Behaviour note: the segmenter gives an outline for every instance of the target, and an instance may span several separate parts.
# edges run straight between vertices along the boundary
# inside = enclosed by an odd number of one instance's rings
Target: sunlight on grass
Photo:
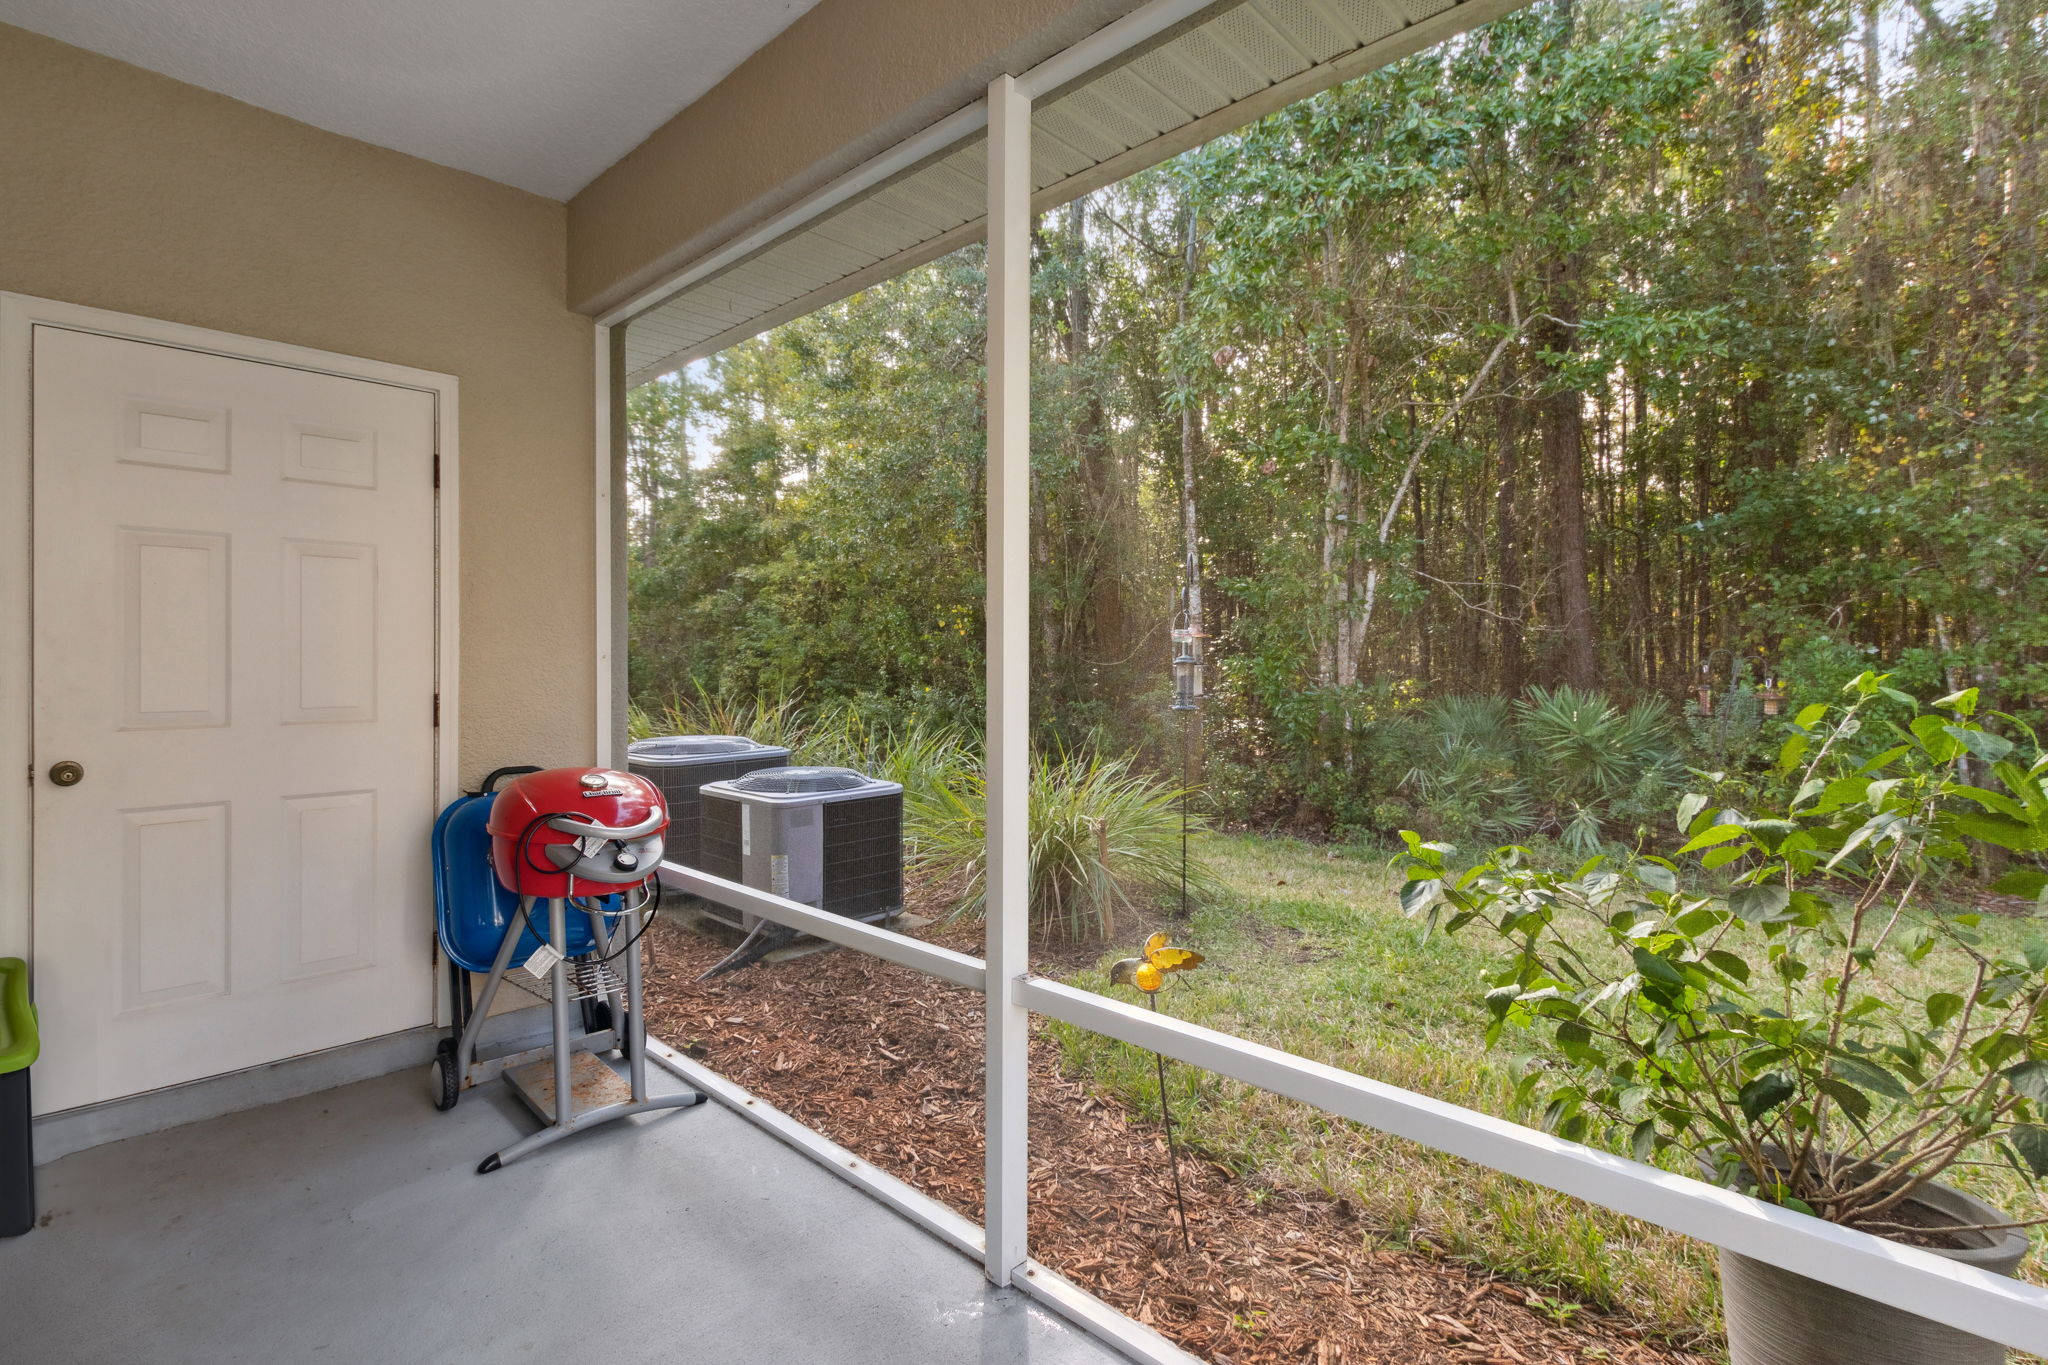
[[[1202,970],[1178,977],[1160,999],[1164,1011],[1453,1103],[1534,1124],[1538,1117],[1514,1107],[1512,1045],[1484,1050],[1481,974],[1498,961],[1492,945],[1433,934],[1401,915],[1384,852],[1246,835],[1206,834],[1197,849],[1229,892],[1199,909],[1179,939],[1209,955]],[[1682,1340],[1717,1329],[1719,1309],[1712,1250],[1702,1244],[1184,1065],[1169,1069],[1175,1113],[1193,1144],[1253,1181],[1308,1187],[1350,1200],[1376,1234],[1393,1243],[1424,1246],[1547,1286],[1564,1288]],[[1070,1026],[1051,1024],[1069,1065],[1150,1118],[1158,1115],[1152,1055]],[[2008,1172],[1980,1169],[1956,1180],[2012,1209],[2026,1193]],[[2028,922],[1986,918],[1986,938],[2016,940],[2039,930]],[[1112,951],[1072,983],[1103,992]]]
[[[1508,1056],[1483,1052],[1477,983],[1487,955],[1401,917],[1382,855],[1257,837],[1210,835],[1200,850],[1234,894],[1198,912],[1184,939],[1210,956],[1203,970],[1178,978],[1161,1006],[1178,1017],[1233,1032],[1453,1103],[1514,1117]],[[1669,1333],[1689,1335],[1718,1321],[1711,1252],[1696,1244],[1504,1175],[1184,1066],[1171,1069],[1177,1109],[1192,1143],[1251,1179],[1313,1188],[1351,1201],[1371,1229],[1391,1243],[1421,1245],[1550,1286],[1564,1287]],[[1150,1055],[1078,1029],[1054,1026],[1070,1064],[1150,1117],[1157,1111]],[[1101,968],[1076,976],[1078,986],[1107,989]]]

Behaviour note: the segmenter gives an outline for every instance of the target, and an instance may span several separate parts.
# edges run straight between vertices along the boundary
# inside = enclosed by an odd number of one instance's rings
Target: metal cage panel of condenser
[[[761,770],[731,781],[706,784],[702,789],[702,871],[854,919],[880,923],[900,912],[903,900],[903,787],[842,768],[787,767]]]
[[[689,866],[701,866],[702,829],[701,787],[708,783],[729,781],[764,768],[786,766],[790,750],[731,735],[667,735],[635,741],[628,747],[628,769],[660,787],[670,812],[668,843],[670,860]]]

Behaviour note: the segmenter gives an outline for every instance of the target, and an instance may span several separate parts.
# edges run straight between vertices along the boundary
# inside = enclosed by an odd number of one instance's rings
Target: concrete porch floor
[[[1013,1292],[989,1288],[974,1263],[717,1104],[632,1119],[571,1138],[485,1177],[473,1173],[480,1158],[537,1125],[501,1082],[470,1091],[449,1114],[432,1109],[423,1072],[409,1071],[76,1153],[38,1169],[38,1203],[47,1225],[0,1244],[0,1281],[7,1304],[0,1360],[56,1365],[330,1361],[340,1365],[523,1361],[859,1363],[950,1362],[1106,1365],[1121,1356]],[[657,1088],[679,1084],[657,1071]]]

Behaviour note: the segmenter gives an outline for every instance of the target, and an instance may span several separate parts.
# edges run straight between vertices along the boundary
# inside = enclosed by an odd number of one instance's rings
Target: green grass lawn
[[[1512,1040],[1491,1054],[1483,1048],[1480,973],[1498,960],[1493,941],[1432,935],[1400,914],[1386,853],[1257,836],[1200,835],[1198,851],[1227,888],[1176,939],[1209,956],[1201,970],[1175,978],[1160,1005],[1173,1014],[1461,1105],[1533,1123],[1512,1104]],[[1313,1188],[1350,1200],[1377,1235],[1394,1244],[1422,1245],[1591,1300],[1683,1340],[1718,1326],[1718,1303],[1711,1249],[1576,1200],[1187,1067],[1171,1068],[1176,1119],[1193,1144],[1255,1182]],[[1157,1113],[1151,1055],[1069,1026],[1053,1024],[1069,1066],[1149,1116]],[[1073,975],[1074,984],[1107,992],[1106,963],[1131,950],[1123,944],[1096,967]],[[1987,936],[2037,932],[2022,922],[1986,920]],[[2012,1191],[1984,1190],[2013,1209],[2014,1182]]]

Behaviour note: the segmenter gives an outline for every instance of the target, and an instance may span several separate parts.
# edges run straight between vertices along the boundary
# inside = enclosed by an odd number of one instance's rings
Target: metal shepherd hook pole
[[[1199,562],[1192,547],[1184,559],[1184,573],[1172,626],[1174,691],[1172,709],[1181,714],[1183,777],[1181,799],[1179,918],[1184,926],[1189,912],[1189,842],[1194,728],[1199,722],[1200,699],[1203,694],[1203,648],[1205,637],[1198,618]],[[1193,1252],[1166,1079],[1166,1059],[1155,1051],[1155,1064],[1160,1106],[1184,1251]],[[1186,969],[1200,962],[1200,955],[1164,947],[1163,936],[1154,936],[1145,949],[1148,966],[1155,969],[1150,977],[1137,977],[1151,1010],[1157,1011],[1158,972]],[[1160,953],[1179,954],[1179,960],[1169,963]]]
[[[1191,548],[1184,559],[1184,574],[1171,631],[1175,654],[1172,661],[1174,689],[1172,709],[1181,714],[1183,783],[1180,801],[1181,817],[1180,915],[1184,923],[1188,912],[1188,853],[1194,728],[1199,722],[1200,699],[1204,695],[1203,676],[1205,635],[1198,620],[1199,566],[1196,554]]]

